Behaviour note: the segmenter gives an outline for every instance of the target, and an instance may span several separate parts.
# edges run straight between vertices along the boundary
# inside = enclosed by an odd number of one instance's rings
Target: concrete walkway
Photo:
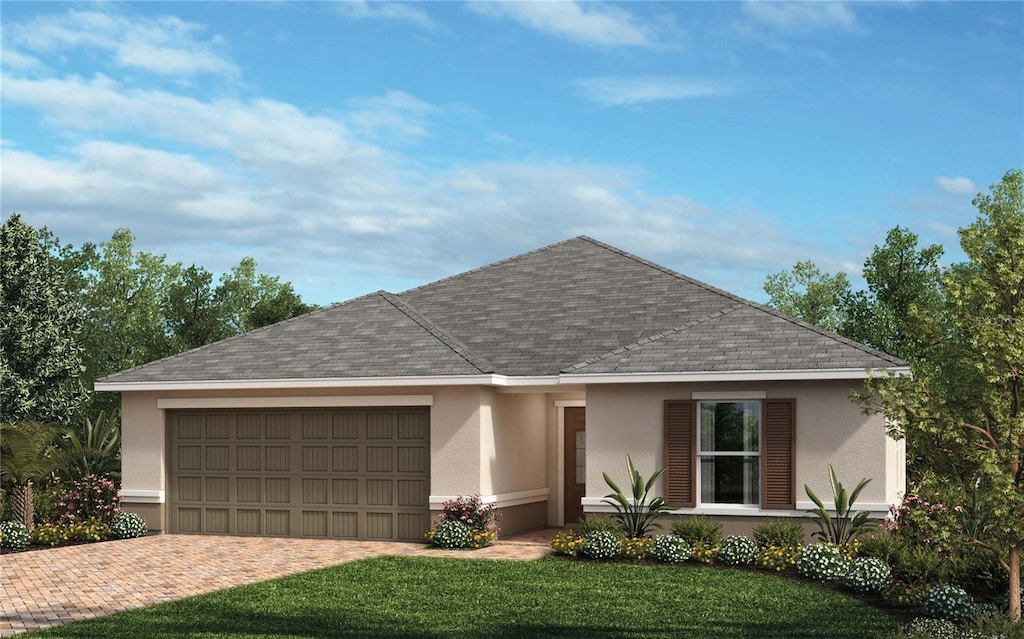
[[[547,555],[554,528],[498,540],[493,546],[477,551],[443,551],[412,543],[179,535],[164,535],[3,555],[0,559],[0,637],[149,605],[363,559],[386,555],[532,560]]]

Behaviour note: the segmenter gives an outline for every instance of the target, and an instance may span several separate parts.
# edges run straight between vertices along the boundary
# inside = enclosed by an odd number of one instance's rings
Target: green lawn
[[[127,637],[147,639],[166,637],[375,637],[490,637],[506,639],[533,637],[621,637],[778,638],[795,637],[864,638],[896,627],[887,614],[836,592],[773,575],[704,567],[599,563],[551,558],[532,562],[386,557],[363,561],[72,624],[33,634],[39,637]]]

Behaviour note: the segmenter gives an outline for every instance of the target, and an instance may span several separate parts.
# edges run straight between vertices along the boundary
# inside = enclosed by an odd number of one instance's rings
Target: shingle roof
[[[406,305],[386,292],[377,292],[241,335],[105,377],[101,382],[142,382],[210,380],[299,379],[444,375],[476,375],[493,371],[493,366],[467,352],[463,345],[421,317],[408,313]]]
[[[587,237],[578,237],[394,295],[379,292],[175,356],[103,378],[101,382],[122,382],[427,376],[496,373],[514,376],[603,373],[689,372],[704,371],[865,369],[905,366],[901,360],[803,323]]]

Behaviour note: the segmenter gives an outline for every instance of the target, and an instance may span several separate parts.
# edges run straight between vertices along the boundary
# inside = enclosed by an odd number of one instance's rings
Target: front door
[[[583,514],[583,510],[581,501],[586,492],[586,452],[585,407],[566,407],[564,418],[564,449],[565,453],[564,464],[564,520],[566,525],[577,523]]]

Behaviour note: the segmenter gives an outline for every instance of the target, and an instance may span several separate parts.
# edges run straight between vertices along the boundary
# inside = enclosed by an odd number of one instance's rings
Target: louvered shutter
[[[666,502],[677,507],[696,507],[695,479],[696,469],[696,442],[694,401],[685,400],[670,400],[665,402],[665,474]]]
[[[767,399],[765,403],[763,437],[761,454],[762,460],[762,509],[795,509],[796,496],[795,481],[795,399]]]

